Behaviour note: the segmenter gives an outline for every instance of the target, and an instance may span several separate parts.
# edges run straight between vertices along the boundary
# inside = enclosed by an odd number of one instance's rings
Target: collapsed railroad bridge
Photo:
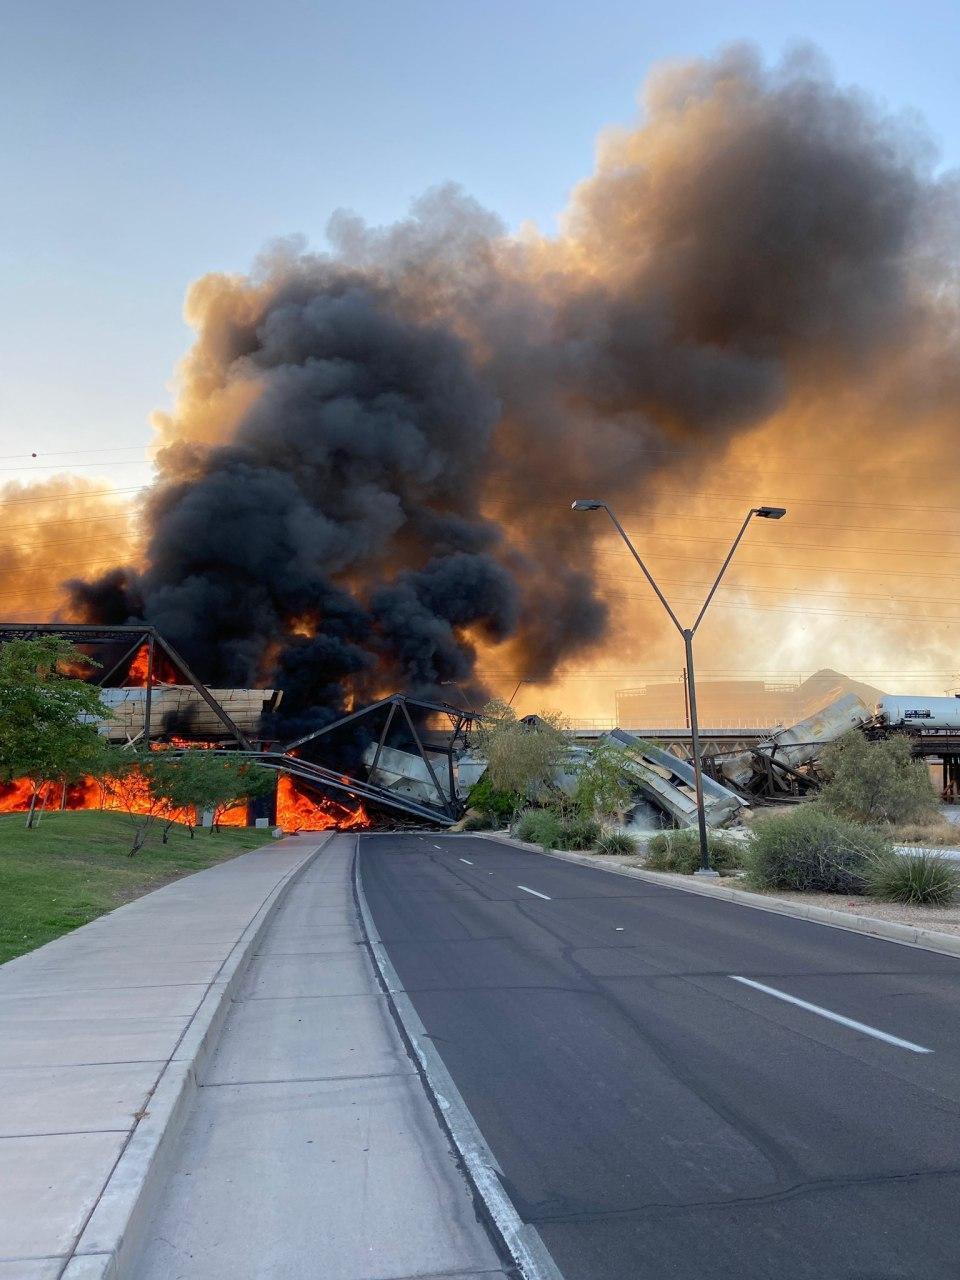
[[[97,658],[93,676],[106,711],[97,728],[110,741],[128,748],[178,750],[200,747],[236,753],[274,772],[277,781],[271,797],[227,813],[226,824],[276,826],[286,831],[434,825],[448,828],[463,817],[469,792],[487,766],[471,747],[471,734],[480,714],[451,705],[394,693],[288,741],[282,734],[282,690],[267,688],[209,688],[196,676],[184,659],[154,628],[143,625],[103,626],[38,623],[0,623],[0,642],[55,633]],[[714,828],[736,823],[750,804],[798,800],[820,786],[819,759],[828,744],[852,728],[874,736],[908,731],[916,755],[941,763],[945,797],[955,799],[960,785],[960,699],[893,698],[830,671],[810,678],[821,706],[793,725],[750,730],[714,728],[701,730],[706,819]],[[566,782],[598,740],[621,749],[636,801],[625,818],[626,826],[692,826],[697,818],[689,729],[618,728],[604,731],[572,730]],[[59,787],[51,785],[43,800],[48,807],[85,808],[104,806],[103,793],[91,779]],[[18,811],[29,802],[29,789],[16,783],[0,784],[0,811]]]

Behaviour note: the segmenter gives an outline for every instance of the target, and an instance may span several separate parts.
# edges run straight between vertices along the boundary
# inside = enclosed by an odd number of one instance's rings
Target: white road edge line
[[[898,1037],[806,1001],[766,985],[738,975],[728,975],[733,980],[832,1021],[897,1047],[919,1054],[930,1054],[933,1050]]]
[[[356,839],[354,861],[354,891],[363,926],[377,970],[409,1043],[420,1065],[423,1079],[432,1094],[443,1123],[462,1159],[470,1181],[483,1201],[494,1226],[523,1280],[565,1280],[534,1225],[523,1221],[504,1187],[502,1170],[431,1040],[388,955],[371,916],[360,875],[359,834]]]
[[[518,888],[539,898],[546,900],[553,900],[547,895],[543,894],[524,885],[517,885]]]
[[[462,857],[458,859],[467,865],[473,866],[474,863]]]

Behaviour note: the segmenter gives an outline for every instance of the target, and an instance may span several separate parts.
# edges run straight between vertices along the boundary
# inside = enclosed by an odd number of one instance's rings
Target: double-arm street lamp
[[[689,694],[692,749],[695,778],[700,850],[700,866],[697,875],[716,876],[710,865],[703,791],[703,783],[693,655],[693,638],[731,560],[753,517],[778,520],[786,514],[786,508],[762,506],[749,511],[691,627],[684,628],[643,561],[611,507],[605,501],[580,499],[572,503],[572,510],[604,510],[610,518],[684,641]]]

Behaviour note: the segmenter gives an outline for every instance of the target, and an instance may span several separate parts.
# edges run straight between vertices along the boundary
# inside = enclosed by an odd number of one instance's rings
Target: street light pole
[[[696,874],[711,877],[717,874],[710,866],[705,811],[693,647],[693,639],[709,605],[753,517],[779,520],[787,513],[785,508],[765,506],[753,508],[748,512],[692,626],[684,628],[663,593],[649,571],[611,507],[603,500],[582,500],[572,502],[573,510],[604,510],[613,523],[684,641],[689,699],[691,740],[694,769],[700,851],[700,867]]]

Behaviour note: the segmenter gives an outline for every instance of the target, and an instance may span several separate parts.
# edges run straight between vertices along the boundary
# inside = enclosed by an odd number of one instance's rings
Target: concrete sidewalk
[[[358,922],[350,877],[355,837],[338,835],[287,895],[260,944],[232,1006],[217,1048],[205,1070],[153,1219],[145,1226],[143,1254],[131,1273],[139,1280],[304,1280],[397,1280],[492,1277],[508,1274],[474,1211],[471,1195],[391,1017],[387,1001],[377,981]]]
[[[195,1062],[217,1027],[218,1012],[274,903],[325,837],[288,839],[170,884],[0,968],[0,1280],[77,1280],[109,1275],[149,1167]],[[100,1244],[90,1245],[90,1232],[97,1221]]]

